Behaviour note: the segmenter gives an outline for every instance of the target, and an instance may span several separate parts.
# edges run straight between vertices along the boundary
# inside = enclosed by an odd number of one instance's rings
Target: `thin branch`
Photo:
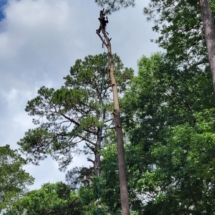
[[[96,143],[93,142],[88,139],[85,138],[80,135],[77,134],[78,137],[87,142],[95,146],[96,146]]]
[[[70,204],[58,210],[55,210],[49,211],[44,215],[51,214],[67,209],[70,208],[73,204],[78,198],[77,197],[70,203],[68,203]]]
[[[103,122],[106,123],[114,120],[112,118]]]
[[[202,60],[191,65],[189,63],[190,67],[187,68],[188,70],[200,65],[207,62],[205,61],[207,60],[203,59]]]
[[[85,143],[88,148],[92,151],[95,152],[95,149],[92,147],[87,143]]]
[[[105,41],[101,36],[99,33],[97,33],[100,38],[105,46],[107,47],[107,45]]]
[[[79,125],[81,124],[76,121],[68,117],[64,114],[61,113],[60,115],[64,117],[70,121],[71,122],[78,126],[81,126]],[[89,130],[87,129],[82,129],[85,131],[92,134],[96,135],[97,133]]]
[[[87,158],[87,160],[93,163],[94,166],[95,162],[96,161],[91,160],[93,159]]]

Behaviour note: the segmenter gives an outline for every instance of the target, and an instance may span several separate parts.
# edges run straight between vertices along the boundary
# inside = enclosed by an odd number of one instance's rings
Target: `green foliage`
[[[56,90],[43,87],[38,91],[38,96],[34,99],[28,102],[26,110],[30,115],[39,117],[39,119],[34,119],[33,122],[40,125],[37,129],[29,130],[24,137],[19,143],[23,151],[27,152],[28,159],[36,164],[40,160],[46,158],[40,154],[51,154],[55,158],[60,160],[62,169],[63,168],[68,165],[72,158],[71,156],[72,150],[80,140],[93,141],[97,133],[98,127],[100,127],[99,119],[100,112],[101,90],[101,76],[103,68],[103,61],[107,62],[106,57],[104,60],[102,54],[97,56],[89,56],[83,60],[77,60],[75,64],[71,69],[70,74],[64,79],[66,80],[65,85],[60,89]],[[132,69],[124,68],[118,56],[114,55],[117,81],[118,81],[119,90],[124,91],[127,84],[131,78],[133,73]],[[111,104],[109,96],[110,90],[110,83],[108,79],[108,73],[105,71],[104,93],[103,98],[105,101],[104,110],[103,110],[107,117],[111,108]],[[66,159],[60,158],[60,154]]]
[[[130,6],[134,6],[135,4],[135,0],[95,0],[95,1],[99,6],[104,7],[105,7],[105,11],[109,14],[110,14],[115,11],[118,11],[121,7],[125,8]]]
[[[100,214],[108,215],[107,214],[113,215],[121,213],[120,194],[118,169],[117,150],[117,146],[112,138],[112,133],[110,130],[109,137],[109,141],[101,151],[100,153],[102,157],[101,166],[101,173],[100,178],[94,178],[93,182],[94,194],[95,196],[98,195],[100,196]],[[127,177],[128,181],[129,195],[131,206],[131,214],[141,214],[142,208],[142,202],[136,198],[136,192],[135,187],[138,180],[136,176],[138,176],[139,170],[138,168],[143,165],[139,161],[138,154],[142,153],[129,144],[126,144],[126,137],[125,139],[126,159],[127,171]],[[138,165],[134,165],[137,161]],[[99,192],[97,191],[99,186]]]
[[[161,34],[156,42],[163,48],[167,51],[167,55],[171,56],[172,60],[178,61],[184,66],[188,67],[196,65],[203,65],[208,62],[207,53],[204,35],[202,27],[202,23],[199,5],[197,1],[191,0],[187,1],[181,0],[177,1],[171,0],[151,0],[149,6],[146,8],[144,8],[144,13],[148,16],[148,20],[154,20],[156,24],[153,28],[153,30]],[[211,3],[213,11],[213,3]]]
[[[95,195],[97,198],[97,193],[94,193],[94,191],[95,190],[84,187],[81,187],[78,191],[78,193],[80,197],[83,208],[82,211],[83,211],[83,215],[97,215],[99,210],[100,214],[100,215],[104,215],[101,210],[101,208],[99,209],[98,204],[98,200],[95,200]],[[96,186],[96,183],[95,184]]]
[[[99,200],[95,201],[95,190],[84,187],[80,187],[76,192],[72,190],[69,186],[61,182],[54,184],[46,183],[38,190],[34,190],[28,193],[22,198],[13,203],[11,207],[3,215],[16,215],[20,214],[31,215],[42,215],[46,214],[46,215],[50,214],[61,215],[97,215],[99,211],[99,215],[107,215],[107,208],[103,202],[98,207],[98,201]],[[97,187],[97,183],[95,179],[95,184]]]
[[[3,215],[15,215],[19,214],[34,215],[54,214],[59,215],[79,215],[83,214],[81,203],[79,198],[75,192],[71,191],[69,187],[65,184],[61,182],[57,182],[59,183],[53,184],[47,183],[42,186],[41,189],[31,191],[22,198],[15,202],[10,209]]]
[[[17,150],[11,150],[9,146],[10,145],[8,145],[0,147],[0,211],[1,213],[2,209],[7,208],[11,203],[13,201],[16,199],[26,191],[26,185],[30,185],[32,184],[34,180],[29,174],[25,172],[22,168],[26,163],[26,161],[18,154]]]
[[[68,184],[71,188],[75,190],[78,187],[82,186],[90,188],[89,187],[91,186],[92,176],[92,169],[94,168],[84,167],[74,167],[74,168],[68,171],[67,170],[66,176],[66,180]]]
[[[117,148],[116,144],[112,145],[113,144],[108,144],[105,148],[105,149],[101,151],[101,154],[103,158],[101,166],[102,174],[100,179],[101,189],[101,202],[106,205],[106,213],[108,212],[111,214],[119,214],[121,205],[120,202],[120,197],[119,192],[120,194],[119,181],[117,159]]]
[[[213,89],[209,69],[202,70],[194,67],[193,68],[180,70],[177,64],[167,57],[159,54],[155,54],[150,58],[143,57],[139,62],[139,71],[138,76],[133,78],[131,85],[131,89],[126,93],[123,102],[124,116],[123,121],[131,142],[130,151],[130,166],[128,170],[130,176],[134,182],[133,187],[133,192],[142,204],[133,204],[132,208],[140,214],[156,214],[160,215],[169,214],[210,214],[214,213],[215,199],[214,163],[215,139],[214,131],[215,125],[215,103]]]

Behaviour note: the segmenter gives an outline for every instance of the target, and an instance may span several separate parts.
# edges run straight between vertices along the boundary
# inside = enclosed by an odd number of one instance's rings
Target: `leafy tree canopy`
[[[63,215],[77,215],[82,214],[80,201],[76,193],[72,192],[70,188],[65,184],[61,182],[57,182],[59,183],[53,184],[47,183],[42,186],[41,189],[31,191],[22,198],[15,202],[12,206],[4,215],[14,215],[18,214],[37,215],[46,215],[50,214]]]
[[[214,213],[215,199],[214,163],[215,141],[214,131],[215,125],[215,103],[213,89],[210,79],[210,72],[208,68],[204,70],[194,67],[193,68],[180,70],[174,61],[163,55],[156,54],[149,58],[143,57],[139,62],[139,69],[138,76],[133,78],[131,85],[131,89],[126,93],[123,102],[124,114],[124,125],[131,141],[130,160],[131,166],[128,170],[131,178],[135,182],[133,188],[137,194],[136,198],[142,201],[142,206],[135,205],[139,213],[150,214],[182,214],[186,215],[191,214],[210,214]]]
[[[171,0],[164,0],[160,1],[156,0],[151,0],[149,6],[146,8],[144,8],[144,13],[148,16],[148,20],[154,20],[156,24],[153,28],[153,30],[160,33],[161,35],[156,42],[163,48],[167,51],[167,55],[172,57],[172,59],[182,63],[184,66],[188,67],[194,65],[199,65],[208,62],[206,56],[207,52],[206,47],[202,24],[201,15],[198,1],[191,1],[193,0],[185,1],[181,0],[177,1]]]
[[[60,215],[98,215],[96,214],[105,215],[110,214],[107,206],[102,202],[98,207],[98,200],[95,199],[98,193],[94,193],[97,189],[90,189],[85,187],[81,187],[76,191],[72,190],[71,187],[61,182],[58,182],[54,184],[47,183],[43,185],[40,189],[31,191],[22,198],[13,203],[12,206],[2,215],[16,215],[20,214],[31,215],[47,215],[51,214]],[[97,187],[97,181],[95,180],[94,186]]]
[[[9,207],[12,201],[16,200],[18,198],[22,195],[23,195],[26,190],[26,185],[30,185],[33,184],[34,179],[27,173],[22,168],[26,163],[26,162],[20,155],[17,150],[14,150],[10,149],[9,145],[5,145],[7,146],[1,146],[0,149],[0,212],[5,208]]]
[[[103,54],[93,56],[88,56],[83,60],[77,60],[71,68],[70,73],[65,79],[65,85],[58,89],[49,88],[43,87],[39,89],[37,97],[28,102],[26,110],[31,116],[35,117],[32,122],[39,126],[35,129],[30,129],[18,143],[21,146],[22,152],[26,154],[28,161],[37,164],[40,160],[45,159],[47,155],[50,155],[59,162],[60,169],[64,170],[72,160],[73,156],[82,153],[86,154],[93,167],[88,168],[76,168],[72,170],[67,174],[67,178],[72,186],[86,185],[90,183],[92,176],[98,174],[99,151],[101,126],[103,126],[103,136],[105,136],[112,122],[112,117],[111,113],[113,109],[111,94],[111,86],[109,78],[107,56]],[[117,55],[113,55],[116,80],[118,85],[119,93],[125,91],[133,75],[133,69],[125,68],[120,59]],[[104,78],[103,93],[101,86],[103,73]],[[103,101],[102,110],[101,109],[101,101]]]

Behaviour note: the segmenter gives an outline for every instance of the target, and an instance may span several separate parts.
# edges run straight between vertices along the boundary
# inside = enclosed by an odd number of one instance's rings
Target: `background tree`
[[[188,67],[197,64],[202,64],[209,61],[206,58],[206,51],[205,40],[202,34],[203,33],[202,24],[199,7],[197,3],[191,5],[190,1],[178,1],[175,5],[174,1],[168,1],[168,2],[164,0],[160,1],[152,0],[148,7],[149,8],[144,8],[144,13],[148,16],[148,20],[152,19],[157,23],[153,28],[153,30],[161,34],[161,35],[156,42],[163,48],[167,51],[167,55],[172,57],[173,59],[185,64]]]
[[[111,86],[108,75],[106,71],[107,59],[105,55],[87,56],[84,60],[77,60],[71,69],[70,74],[65,78],[65,85],[57,90],[42,87],[38,92],[38,96],[27,103],[26,111],[32,116],[39,117],[33,120],[34,124],[39,125],[36,129],[30,129],[20,141],[18,144],[21,146],[22,152],[26,154],[28,160],[35,164],[50,154],[55,159],[59,161],[60,169],[65,169],[72,160],[74,154],[83,153],[94,158],[88,157],[88,160],[94,165],[87,171],[85,167],[79,169],[75,168],[72,172],[73,174],[68,173],[67,178],[75,176],[81,178],[80,174],[88,174],[84,176],[89,182],[93,175],[98,175],[99,155],[101,136],[101,126],[103,126],[104,137],[112,121],[111,113],[112,109],[112,102],[110,99],[110,94]],[[113,57],[116,70],[116,77],[120,92],[125,90],[133,75],[133,70],[124,67],[119,57],[115,54]],[[105,77],[103,94],[101,94],[101,89],[102,77],[103,71]],[[100,106],[102,98],[103,100],[103,107],[102,112]],[[102,115],[102,121],[98,121]],[[84,183],[86,184],[86,179]]]
[[[215,29],[214,20],[212,12],[210,5],[211,0],[199,0],[199,4],[201,15],[202,20],[203,24],[204,36],[206,41],[208,57],[211,71],[212,75],[214,89],[215,91]]]
[[[101,201],[106,207],[106,211],[103,211],[110,214],[120,214],[121,209],[120,198],[120,189],[118,171],[117,151],[117,147],[116,144],[110,144],[115,142],[109,142],[109,143],[101,152],[103,158],[102,161],[102,165],[101,163],[102,168],[100,180],[101,194]],[[113,136],[115,140],[115,134],[113,131],[112,138]]]
[[[178,64],[165,56],[156,54],[149,58],[143,57],[139,62],[139,69],[138,76],[133,78],[131,85],[131,89],[126,93],[123,104],[125,116],[124,117],[124,126],[128,133],[131,143],[131,153],[135,155],[130,157],[130,161],[132,165],[129,171],[135,183],[134,189],[136,196],[143,203],[135,206],[140,213],[149,214],[210,214],[214,213],[214,200],[215,188],[214,173],[215,169],[213,165],[215,161],[214,157],[215,145],[214,137],[215,119],[214,98],[213,87],[210,80],[210,71],[208,67],[204,70],[195,67],[188,69],[178,69]]]
[[[144,8],[144,12],[148,17],[149,20],[152,19],[157,23],[152,29],[162,34],[161,35],[156,42],[163,48],[167,50],[167,54],[170,55],[174,59],[181,62],[186,67],[199,65],[203,65],[209,62],[212,75],[213,79],[213,84],[215,79],[215,64],[214,56],[215,46],[212,44],[215,44],[215,34],[214,17],[213,17],[209,1],[207,0],[191,1],[183,1],[181,0],[176,2],[173,0],[169,1],[165,0],[160,1],[156,0],[152,0],[148,8]]]
[[[8,144],[5,146],[1,146],[0,149],[0,212],[5,208],[9,207],[12,202],[24,194],[27,190],[26,185],[30,185],[33,184],[34,179],[27,173],[22,168],[26,163],[26,162],[19,154],[17,150],[11,150]]]
[[[77,194],[73,191],[71,191],[70,187],[65,184],[61,182],[54,184],[46,183],[38,190],[33,190],[28,193],[22,198],[15,202],[10,209],[3,214],[6,215],[26,214],[31,215],[47,215],[51,214],[62,215],[76,215],[83,214],[82,205],[80,199]]]

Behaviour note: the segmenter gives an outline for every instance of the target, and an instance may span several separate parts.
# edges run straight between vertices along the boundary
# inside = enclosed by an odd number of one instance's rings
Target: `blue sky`
[[[0,22],[4,17],[3,11],[3,7],[7,2],[7,0],[0,0]]]

